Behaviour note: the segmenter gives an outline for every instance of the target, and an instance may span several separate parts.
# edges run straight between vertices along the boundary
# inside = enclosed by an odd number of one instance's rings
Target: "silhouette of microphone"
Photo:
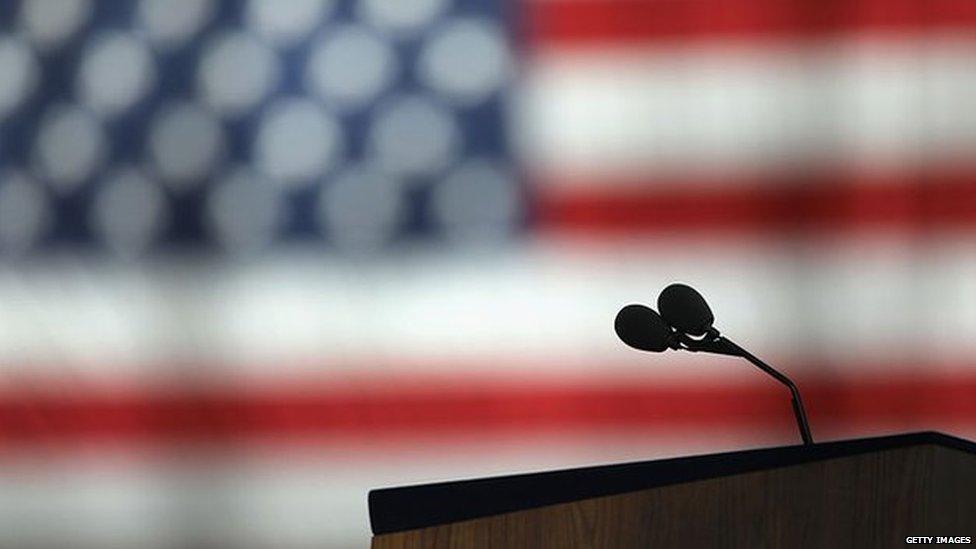
[[[705,336],[711,328],[714,321],[714,315],[702,295],[692,288],[684,284],[676,283],[668,286],[660,293],[657,303],[661,316],[676,330],[681,333],[694,336]]]
[[[692,287],[676,282],[665,288],[657,298],[660,315],[650,308],[643,305],[628,305],[619,312],[615,320],[615,330],[619,338],[628,345],[639,350],[661,352],[669,348],[698,352],[707,352],[744,358],[757,367],[787,387],[790,391],[794,414],[804,445],[813,443],[799,391],[791,379],[722,335],[713,326],[714,316],[703,296]]]
[[[657,312],[646,306],[638,304],[632,304],[626,306],[619,311],[615,319],[614,328],[617,335],[626,345],[639,350],[653,352],[662,352],[670,348],[678,348],[677,340],[673,331]]]

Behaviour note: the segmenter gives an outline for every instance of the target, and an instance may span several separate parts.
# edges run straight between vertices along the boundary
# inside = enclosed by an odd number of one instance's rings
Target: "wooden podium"
[[[902,547],[909,536],[942,536],[976,543],[976,443],[938,433],[928,432],[875,438],[786,447],[435,484],[374,490],[368,495],[374,549],[445,547],[455,548],[496,547],[608,548],[687,547]]]

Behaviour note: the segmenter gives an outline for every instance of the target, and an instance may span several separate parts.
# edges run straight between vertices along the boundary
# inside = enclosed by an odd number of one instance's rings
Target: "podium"
[[[376,490],[368,494],[374,549],[516,547],[588,548],[707,547],[904,547],[907,537],[940,536],[959,543],[968,538],[976,544],[976,444],[944,434],[929,432],[765,449]]]

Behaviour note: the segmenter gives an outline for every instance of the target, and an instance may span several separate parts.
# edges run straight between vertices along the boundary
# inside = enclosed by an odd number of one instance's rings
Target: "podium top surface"
[[[376,535],[432,526],[550,505],[647,489],[657,487],[899,448],[921,445],[937,445],[952,448],[976,455],[976,443],[936,432],[921,432],[900,435],[781,447],[591,467],[373,490],[369,494],[369,511],[372,531]]]

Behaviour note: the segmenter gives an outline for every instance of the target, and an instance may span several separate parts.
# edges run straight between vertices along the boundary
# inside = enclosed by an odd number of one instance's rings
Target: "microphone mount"
[[[726,337],[722,336],[718,330],[712,327],[706,333],[703,337],[697,339],[675,331],[675,342],[678,346],[670,346],[674,349],[681,349],[693,352],[704,352],[739,357],[745,359],[787,387],[790,391],[793,411],[804,445],[809,445],[813,443],[805,411],[798,388],[790,378],[766,363]]]
[[[637,349],[658,352],[668,349],[713,353],[743,358],[787,387],[791,394],[793,411],[804,445],[811,445],[813,441],[798,388],[791,379],[724,336],[713,326],[714,316],[704,297],[693,288],[681,283],[673,283],[664,289],[657,298],[660,314],[643,305],[629,305],[619,312],[615,321],[615,330],[623,342]]]

